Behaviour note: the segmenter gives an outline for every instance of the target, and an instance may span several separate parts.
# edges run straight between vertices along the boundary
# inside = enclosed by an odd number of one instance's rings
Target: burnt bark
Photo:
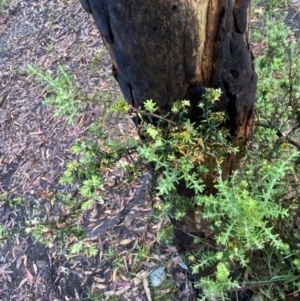
[[[225,111],[228,117],[227,127],[230,131],[230,138],[233,144],[240,147],[241,151],[238,155],[229,154],[225,161],[222,176],[225,180],[239,165],[240,159],[243,155],[243,149],[251,144],[254,120],[254,108],[257,77],[253,67],[253,61],[249,45],[249,26],[251,5],[249,0],[206,0],[202,1],[196,0],[80,0],[84,9],[92,15],[110,54],[112,59],[112,72],[119,84],[125,98],[134,108],[143,107],[144,100],[151,99],[156,102],[162,115],[170,110],[174,101],[178,100],[189,99],[191,103],[190,117],[192,121],[199,122],[197,106],[205,90],[205,87],[220,88],[223,92],[218,106],[219,110]],[[192,241],[186,233],[192,233],[199,236],[207,235],[200,228],[192,211],[181,223],[173,221],[177,229],[177,246],[179,250],[186,251],[199,247],[193,245]],[[208,173],[206,183],[208,187],[213,187],[212,178]],[[185,196],[188,192],[183,188],[181,193]]]
[[[107,47],[112,59],[112,71],[127,101],[136,108],[143,106],[143,102],[148,99],[153,99],[158,105],[162,113],[169,111],[174,101],[188,99],[192,100],[191,118],[196,121],[197,117],[196,105],[200,100],[204,87],[222,88],[223,93],[218,109],[225,111],[229,117],[228,122],[232,139],[237,145],[240,139],[251,141],[251,135],[253,127],[253,109],[255,100],[256,80],[248,39],[249,34],[250,0],[197,1],[193,0],[80,0],[83,7],[87,12],[91,13]]]

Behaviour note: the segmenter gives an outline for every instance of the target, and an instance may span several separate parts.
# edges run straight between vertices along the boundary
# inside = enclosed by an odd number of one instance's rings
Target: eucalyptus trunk
[[[239,168],[239,162],[243,154],[243,149],[251,144],[254,120],[254,107],[257,78],[253,66],[253,59],[249,47],[250,1],[245,0],[133,0],[80,0],[83,7],[87,12],[91,12],[112,59],[112,72],[119,84],[122,92],[127,101],[135,108],[143,107],[144,101],[151,99],[156,102],[161,114],[168,113],[174,101],[186,99],[191,101],[190,119],[194,122],[199,121],[197,105],[205,91],[205,87],[222,89],[222,95],[217,109],[227,112],[228,120],[227,125],[232,143],[240,148],[240,152],[236,155],[230,154],[224,160],[223,179],[227,179],[233,170]],[[177,247],[180,252],[191,251],[198,248],[189,234],[200,236],[206,235],[197,223],[197,219],[194,213],[189,213],[181,222],[175,222]],[[205,180],[208,188],[213,188],[212,176],[208,174]],[[182,194],[187,195],[188,191],[183,189]]]

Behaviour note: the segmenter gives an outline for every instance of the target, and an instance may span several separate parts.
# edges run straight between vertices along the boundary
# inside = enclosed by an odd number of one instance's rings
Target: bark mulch
[[[103,114],[103,101],[114,100],[120,97],[120,91],[111,76],[111,62],[91,17],[82,10],[77,0],[13,0],[7,10],[0,14],[0,198],[0,300],[148,300],[158,300],[156,296],[163,296],[160,300],[193,300],[185,271],[179,267],[175,248],[157,243],[157,233],[160,228],[168,226],[168,220],[154,220],[150,203],[145,201],[147,197],[147,175],[133,186],[122,186],[104,199],[104,204],[98,204],[80,220],[76,222],[84,228],[90,241],[97,243],[98,255],[88,258],[82,254],[67,256],[58,241],[52,248],[38,242],[24,229],[39,219],[50,219],[53,212],[62,213],[55,197],[57,193],[67,188],[61,186],[58,181],[66,165],[73,157],[70,148],[77,139],[93,139],[93,135],[88,131],[88,126]],[[45,86],[39,84],[28,73],[28,65],[36,66],[45,72],[55,73],[60,64],[75,76],[78,89],[87,95],[94,94],[98,95],[98,101],[86,101],[84,108],[74,122],[68,122],[67,117],[57,117],[52,108],[44,105],[42,100],[52,92]],[[167,269],[167,277],[172,285],[153,289],[149,283],[148,274],[163,264]],[[129,120],[111,122],[125,133],[135,129]],[[71,240],[67,245],[70,249],[73,243]],[[76,192],[76,187],[67,187]],[[179,286],[183,292],[178,291]]]

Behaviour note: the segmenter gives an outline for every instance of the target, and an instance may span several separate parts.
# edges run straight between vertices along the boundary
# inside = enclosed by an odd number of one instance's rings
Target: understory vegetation
[[[211,276],[203,277],[195,286],[203,289],[202,301],[213,297],[219,300],[230,300],[230,295],[249,289],[262,300],[287,300],[288,296],[297,295],[300,289],[300,237],[299,224],[300,202],[299,198],[300,102],[300,54],[299,43],[284,22],[284,16],[270,7],[262,12],[254,12],[263,25],[254,22],[252,33],[253,46],[264,50],[255,58],[255,67],[259,78],[257,91],[256,120],[252,149],[246,152],[239,170],[235,171],[228,181],[222,180],[222,165],[225,154],[239,152],[228,141],[228,132],[223,126],[227,116],[213,109],[221,94],[220,90],[209,89],[199,103],[202,113],[200,126],[193,125],[187,117],[190,101],[184,100],[174,103],[171,114],[159,117],[155,103],[151,100],[146,101],[144,107],[138,110],[130,107],[123,98],[113,103],[103,102],[105,114],[88,128],[95,139],[77,141],[72,148],[75,160],[68,162],[60,183],[63,187],[78,186],[78,191],[64,192],[52,196],[65,213],[64,217],[53,214],[51,224],[43,217],[29,222],[26,231],[50,247],[55,243],[61,245],[61,251],[70,255],[83,253],[87,256],[94,256],[98,251],[95,243],[91,242],[79,222],[97,204],[104,204],[106,195],[122,182],[132,183],[143,176],[148,169],[152,172],[151,196],[155,201],[153,206],[158,219],[170,215],[175,219],[180,219],[190,210],[197,212],[197,216],[207,222],[214,244],[203,241],[203,248],[196,254],[186,254],[193,273],[212,268]],[[75,79],[63,67],[59,67],[56,74],[51,74],[30,65],[27,72],[47,88],[50,96],[45,100],[45,104],[53,106],[55,114],[66,116],[66,120],[70,122],[79,116],[87,101],[97,101],[95,96],[86,96],[76,89]],[[107,122],[112,116],[125,118],[129,114],[143,121],[138,129],[143,141],[136,135],[112,135]],[[208,195],[204,193],[203,175],[209,171],[215,175],[216,194]],[[182,182],[193,192],[193,198],[184,198],[178,194],[177,186]],[[166,228],[159,233],[159,239],[172,244],[172,229]],[[107,175],[114,170],[122,170],[122,177],[112,184]],[[142,259],[147,250],[143,247],[134,249]],[[174,291],[174,286],[168,282],[169,292]],[[0,230],[0,238],[5,234]],[[106,256],[113,257],[113,252]],[[118,265],[117,257],[114,264]]]
[[[12,0],[1,0],[0,3],[0,13],[4,11],[4,10],[8,8],[11,1]]]

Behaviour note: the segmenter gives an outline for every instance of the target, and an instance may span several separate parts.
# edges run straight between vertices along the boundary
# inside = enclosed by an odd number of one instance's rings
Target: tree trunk
[[[123,94],[127,101],[136,108],[143,106],[143,102],[148,99],[153,99],[159,107],[162,113],[169,111],[174,101],[185,99],[192,100],[191,118],[196,121],[197,113],[196,106],[200,99],[205,87],[221,88],[223,92],[219,105],[219,109],[226,112],[229,118],[228,124],[232,139],[236,145],[250,141],[253,128],[253,111],[255,99],[256,77],[253,67],[249,41],[250,1],[244,0],[201,1],[197,0],[80,0],[84,9],[93,14],[95,22],[103,38],[112,59],[112,72],[119,84]],[[227,174],[237,166],[235,160],[230,160]]]
[[[169,111],[174,101],[178,100],[189,99],[191,103],[190,119],[196,123],[198,115],[197,105],[206,87],[221,88],[222,94],[218,109],[226,112],[228,119],[227,125],[230,132],[233,144],[240,147],[240,153],[236,155],[229,155],[225,161],[222,177],[226,179],[234,169],[239,168],[239,160],[243,154],[243,149],[251,143],[253,127],[256,80],[249,43],[250,0],[221,0],[217,1],[207,0],[80,0],[84,9],[91,13],[107,47],[112,59],[112,72],[119,84],[125,98],[135,108],[142,107],[145,100],[151,99],[156,102],[162,115]],[[199,235],[199,230],[195,222],[188,222],[196,218],[187,216],[183,222],[175,224],[179,229],[176,233],[178,251],[189,251],[194,247],[193,240],[185,232]],[[206,183],[208,187],[213,186],[212,181],[208,175]]]

